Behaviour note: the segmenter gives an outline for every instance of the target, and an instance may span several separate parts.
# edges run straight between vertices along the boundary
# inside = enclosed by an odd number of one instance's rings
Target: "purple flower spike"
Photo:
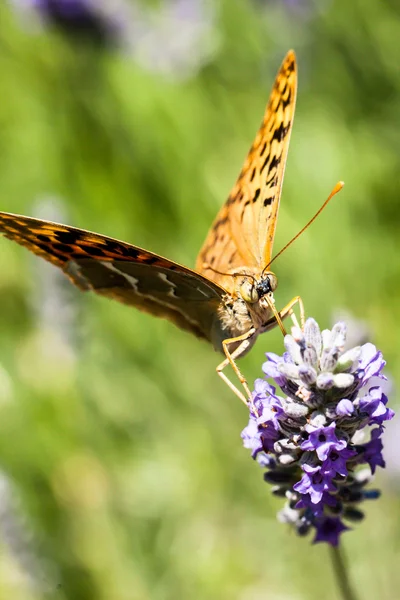
[[[366,343],[361,348],[361,355],[358,370],[359,370],[361,387],[368,384],[369,380],[373,377],[378,377],[382,379],[387,379],[381,373],[386,363],[383,359],[382,354],[372,343]]]
[[[387,406],[388,400],[379,383],[386,379],[382,372],[385,363],[380,352],[370,343],[344,350],[346,338],[346,325],[341,321],[330,330],[321,331],[314,319],[308,319],[303,331],[296,329],[285,337],[285,351],[281,357],[268,352],[266,362],[262,368],[267,378],[272,378],[283,394],[277,395],[276,387],[264,379],[256,380],[250,412],[250,420],[242,435],[246,447],[252,450],[252,455],[265,470],[264,481],[274,484],[274,494],[287,498],[286,506],[279,511],[278,520],[290,524],[299,535],[305,536],[312,528],[315,532],[314,543],[325,542],[337,547],[341,533],[350,529],[343,521],[361,521],[364,515],[356,504],[379,497],[379,490],[364,490],[378,466],[384,467],[382,436],[385,422],[393,418],[394,412]],[[369,442],[359,444],[359,432],[371,431]],[[359,465],[367,465],[362,470],[358,469]]]
[[[255,420],[253,418],[249,423],[247,427],[242,431],[241,436],[243,440],[243,444],[245,448],[252,450],[252,455],[254,459],[263,448],[261,438],[261,434]]]
[[[359,407],[361,412],[364,412],[370,416],[370,424],[381,424],[383,421],[392,419],[394,415],[394,411],[386,407],[388,399],[382,392],[381,387],[372,387],[367,395],[360,399]]]
[[[335,450],[333,450],[329,453],[329,457],[325,460],[321,468],[322,471],[326,471],[331,473],[340,475],[344,477],[348,475],[347,461],[358,453],[354,450],[347,448],[345,448],[339,452]]]
[[[324,474],[320,471],[310,475],[305,473],[300,481],[293,486],[293,489],[303,495],[309,494],[312,504],[318,504],[322,499],[324,492],[333,492],[336,490],[335,486],[332,482],[332,477],[328,474]]]
[[[316,535],[312,543],[326,542],[330,544],[335,547],[339,545],[339,538],[340,534],[350,529],[338,518],[328,517],[323,517],[320,521],[316,523]]]
[[[347,443],[343,440],[338,440],[335,433],[336,423],[332,423],[327,427],[323,427],[318,429],[314,429],[310,426],[306,426],[306,431],[311,431],[310,434],[309,439],[301,444],[301,449],[306,450],[315,450],[320,461],[325,461],[332,450],[340,451],[346,448]]]
[[[381,466],[383,469],[386,465],[382,453],[383,447],[383,443],[381,439],[382,430],[378,428],[371,431],[371,440],[366,444],[360,447],[362,452],[361,457],[362,462],[367,462],[371,469],[372,474],[374,474],[377,466]]]
[[[263,364],[262,369],[267,377],[274,379],[275,383],[280,386],[285,385],[287,380],[285,376],[277,369],[277,362],[283,360],[279,356],[272,353],[268,353],[266,354],[268,361]]]
[[[343,417],[346,416],[350,416],[353,414],[354,410],[354,406],[352,402],[348,399],[344,399],[340,400],[336,407],[336,414]]]

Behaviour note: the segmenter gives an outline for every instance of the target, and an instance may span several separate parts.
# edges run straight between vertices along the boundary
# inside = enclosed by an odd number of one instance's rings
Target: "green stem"
[[[340,590],[343,600],[357,600],[356,595],[351,586],[350,579],[349,580],[348,572],[343,555],[339,547],[334,547],[330,546],[331,555],[331,559],[337,582],[337,584]]]

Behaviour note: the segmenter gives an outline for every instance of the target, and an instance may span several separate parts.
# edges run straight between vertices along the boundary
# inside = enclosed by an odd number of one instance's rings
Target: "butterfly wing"
[[[293,51],[289,51],[284,60],[276,78],[261,126],[244,164],[238,179],[227,201],[217,216],[210,230],[197,259],[196,270],[205,273],[216,282],[223,282],[226,287],[229,280],[211,270],[207,266],[223,273],[239,267],[257,267],[261,270],[269,263],[271,257],[282,185],[295,107],[297,84],[297,73],[296,58]]]
[[[218,324],[218,308],[226,291],[218,285],[192,270],[135,246],[110,238],[83,230],[23,216],[0,212],[0,233],[61,268],[73,283],[82,290],[91,290],[99,294],[110,297],[149,313],[166,318],[182,328],[188,330],[197,336],[213,341],[213,331]]]

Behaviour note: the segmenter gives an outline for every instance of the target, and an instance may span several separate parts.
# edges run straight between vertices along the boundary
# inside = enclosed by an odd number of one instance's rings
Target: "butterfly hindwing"
[[[239,267],[257,267],[261,271],[269,262],[271,257],[282,185],[295,107],[297,83],[297,70],[295,54],[291,50],[285,58],[276,78],[261,126],[244,164],[238,179],[227,201],[217,216],[197,259],[196,269],[216,281],[226,283],[226,278],[207,268],[208,264],[214,269],[223,273]]]
[[[61,268],[74,284],[83,290],[91,290],[97,293],[134,306],[146,312],[167,318],[182,328],[190,331],[196,335],[212,341],[212,330],[217,318],[218,307],[225,290],[198,273],[141,248],[104,236],[79,229],[27,217],[0,212],[0,233]]]

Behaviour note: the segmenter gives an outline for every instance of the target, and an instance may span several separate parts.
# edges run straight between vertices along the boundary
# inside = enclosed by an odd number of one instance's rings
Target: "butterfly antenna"
[[[214,268],[208,263],[203,263],[202,268],[205,270],[209,270],[213,271],[213,272],[223,276],[234,276],[233,274],[225,273],[218,270]]]
[[[344,185],[344,181],[339,181],[335,186],[328,197],[319,209],[304,227],[283,247],[272,259],[263,271],[269,268],[272,263],[294,242],[299,238],[302,234],[316,219],[327,205],[332,198],[339,192],[340,192]]]
[[[207,269],[212,271],[220,275],[229,277],[237,277],[241,276],[241,275],[252,279],[255,284],[256,280],[256,279],[253,275],[245,273],[227,273],[219,271],[211,266],[209,263],[203,263],[203,269]]]

